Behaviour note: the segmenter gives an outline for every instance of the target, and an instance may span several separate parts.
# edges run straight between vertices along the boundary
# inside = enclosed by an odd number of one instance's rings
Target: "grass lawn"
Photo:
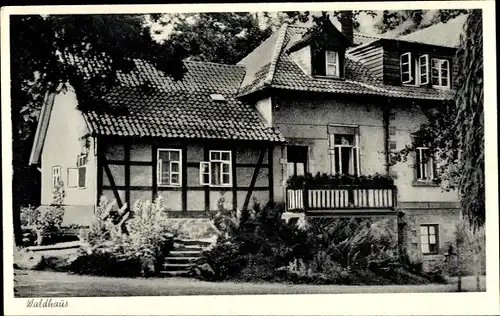
[[[181,295],[219,295],[268,294],[323,294],[346,293],[395,293],[452,292],[456,291],[456,280],[452,280],[449,284],[411,285],[367,286],[333,285],[299,285],[271,283],[244,283],[226,282],[214,283],[185,278],[119,278],[73,275],[59,272],[15,270],[15,281],[16,297],[94,297],[117,296],[158,296]],[[463,281],[463,290],[468,291],[475,291],[475,281],[473,277],[466,277]],[[481,289],[485,291],[485,277],[481,278]]]

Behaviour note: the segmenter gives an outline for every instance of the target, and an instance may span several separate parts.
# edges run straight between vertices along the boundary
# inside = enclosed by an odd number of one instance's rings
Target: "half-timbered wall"
[[[273,156],[268,154],[270,149],[274,152],[272,145],[268,143],[247,143],[243,142],[233,143],[221,141],[213,142],[152,141],[128,140],[124,138],[107,139],[103,138],[99,142],[99,171],[100,193],[110,199],[117,199],[121,205],[126,202],[132,205],[138,200],[151,200],[158,196],[163,196],[165,207],[180,216],[198,216],[209,210],[217,210],[219,200],[223,196],[225,208],[241,209],[245,207],[252,207],[255,199],[262,203],[266,203],[274,194],[273,176],[268,176],[272,172],[274,163]],[[232,184],[229,186],[219,187],[200,185],[200,162],[209,160],[209,150],[231,150]],[[157,148],[182,149],[181,185],[173,187],[159,186],[157,182]]]

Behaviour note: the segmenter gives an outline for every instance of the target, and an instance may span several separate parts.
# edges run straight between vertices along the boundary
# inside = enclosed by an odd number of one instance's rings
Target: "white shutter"
[[[162,159],[159,159],[157,163],[157,183],[159,184],[163,184],[162,177]]]
[[[413,79],[412,73],[413,73],[412,57],[410,52],[406,53],[405,53],[400,56],[400,65],[401,77],[402,83],[411,83]]]
[[[168,184],[173,185],[180,185],[181,180],[180,177],[180,162],[176,161],[170,161],[170,180],[169,178],[170,183]],[[179,171],[173,171],[175,168],[172,167],[175,165],[178,167],[175,169]],[[174,182],[174,176],[177,175],[177,178]]]
[[[425,85],[429,84],[429,55],[426,54],[419,57],[420,80],[420,85]]]
[[[200,168],[199,172],[200,182],[201,185],[210,185],[211,183],[211,166],[210,162],[200,162]],[[205,176],[207,176],[207,181],[205,181]]]

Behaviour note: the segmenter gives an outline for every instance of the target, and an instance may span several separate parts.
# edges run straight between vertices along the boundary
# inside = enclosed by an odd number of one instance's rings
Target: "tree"
[[[66,88],[66,84],[72,85],[75,89],[80,105],[85,104],[87,100],[97,93],[102,92],[114,82],[117,70],[128,71],[133,68],[132,59],[137,58],[145,59],[175,78],[179,78],[183,72],[183,65],[181,61],[186,55],[180,44],[174,41],[160,44],[152,40],[150,30],[144,22],[144,16],[138,15],[55,15],[51,16],[29,15],[12,15],[10,19],[11,59],[11,101],[13,144],[13,214],[16,242],[21,242],[19,206],[36,202],[38,196],[32,192],[40,192],[36,180],[39,176],[37,171],[28,167],[28,160],[39,111],[46,93]],[[102,68],[98,75],[92,73],[88,79],[70,59],[71,57],[82,57],[84,61],[100,59]]]
[[[190,60],[234,64],[241,60],[266,39],[284,22],[293,23],[297,21],[307,21],[309,13],[303,12],[291,11],[274,13],[264,12],[257,13],[241,12],[196,13],[188,14],[167,14],[156,16],[152,19],[164,27],[169,27],[171,32],[167,38],[163,40],[167,43],[178,42],[187,52]]]
[[[375,25],[376,29],[382,34],[391,31],[399,30],[399,35],[403,35],[408,34],[420,29],[430,26],[439,22],[445,23],[449,20],[454,18],[462,14],[466,14],[468,11],[464,9],[459,9],[451,10],[442,9],[438,10],[383,10],[380,20]]]
[[[468,15],[464,28],[464,32],[457,52],[458,76],[459,87],[453,102],[445,102],[432,108],[421,107],[429,120],[415,132],[415,138],[430,144],[430,148],[436,152],[441,165],[438,180],[444,189],[457,189],[459,194],[462,212],[469,222],[473,231],[484,225],[485,218],[484,145],[483,65],[482,10],[471,10]],[[406,148],[393,156],[393,163],[406,159],[407,155],[414,150],[414,144],[409,144]]]

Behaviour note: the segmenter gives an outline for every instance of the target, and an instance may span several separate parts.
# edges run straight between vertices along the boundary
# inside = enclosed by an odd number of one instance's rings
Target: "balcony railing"
[[[325,186],[308,186],[300,189],[292,188],[287,188],[286,199],[287,197],[287,211],[303,211],[307,213],[309,211],[326,211],[345,210],[368,209],[394,209],[396,206],[396,189],[394,185],[386,188],[364,188],[353,185],[346,185],[333,188]]]

